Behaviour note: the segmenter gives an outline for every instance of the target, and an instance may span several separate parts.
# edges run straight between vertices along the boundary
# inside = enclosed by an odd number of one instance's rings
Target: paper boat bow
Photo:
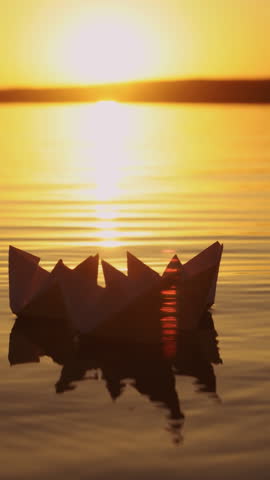
[[[141,302],[144,307],[154,304],[156,309],[163,290],[174,285],[177,293],[180,328],[190,330],[196,328],[202,315],[215,301],[216,286],[223,247],[218,241],[207,248],[183,265],[175,254],[162,275],[160,275],[129,252],[127,254],[127,276],[105,261],[101,261],[106,286],[102,287],[97,284],[99,255],[89,257],[73,269],[68,268],[60,259],[50,273],[39,266],[40,258],[10,245],[9,254],[9,282],[10,306],[13,313],[20,317],[60,319],[65,319],[74,331],[82,333],[88,333],[100,327],[104,328],[110,320]]]

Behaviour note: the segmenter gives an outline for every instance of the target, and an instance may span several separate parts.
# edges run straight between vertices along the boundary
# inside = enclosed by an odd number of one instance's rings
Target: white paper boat
[[[116,322],[115,317],[125,311],[127,318],[122,328],[118,324],[118,332],[123,329],[127,330],[131,317],[129,308],[134,309],[135,304],[137,310],[142,303],[152,290],[156,290],[159,296],[161,287],[164,280],[159,274],[146,265],[136,257],[127,251],[127,259],[128,275],[125,275],[107,262],[102,261],[102,266],[106,287],[97,304],[95,313],[97,328],[103,324],[102,330],[106,330],[103,334],[113,335],[113,330]],[[108,322],[112,322],[110,326]],[[99,328],[99,335],[101,333]]]
[[[178,272],[176,284],[176,297],[177,305],[178,327],[184,330],[192,330],[198,327],[200,320],[203,315],[215,302],[216,287],[218,276],[219,268],[223,247],[219,242],[216,242],[201,252],[186,263],[182,264],[176,254],[172,259],[165,271],[163,275],[173,272]]]
[[[35,295],[38,292],[49,276],[49,273],[38,265],[40,260],[40,258],[14,247],[10,246],[9,251],[9,285],[10,305],[12,312],[18,315],[28,303]]]
[[[215,242],[190,260],[184,265],[184,269],[188,276],[189,277],[194,277],[201,274],[209,269],[213,270],[210,283],[211,283],[207,297],[206,302],[207,307],[211,307],[215,302],[216,286],[217,282],[220,263],[223,250],[223,245],[218,242]]]
[[[60,259],[54,268],[50,273],[40,267],[39,264],[40,259],[23,251],[11,246],[9,250],[9,281],[10,305],[12,312],[18,316],[31,317],[67,318],[74,329],[79,331],[87,318],[87,322],[91,328],[89,317],[94,308],[98,298],[104,289],[97,285],[98,264],[99,260],[98,255],[89,257],[75,268],[73,270],[68,267]]]
[[[74,331],[85,333],[91,332],[100,325],[106,326],[109,321],[130,308],[139,307],[149,309],[149,315],[156,310],[162,289],[169,285],[175,284],[177,289],[177,298],[180,315],[180,328],[187,329],[193,329],[197,326],[201,316],[210,305],[214,303],[218,272],[223,246],[216,242],[184,265],[181,264],[177,256],[173,257],[162,276],[153,270],[128,251],[127,256],[128,275],[124,274],[103,260],[102,265],[106,288],[101,287],[97,283],[99,255],[89,257],[75,268],[70,270],[60,259],[52,271],[48,272],[39,266],[40,258],[11,246],[9,252],[9,271],[10,305],[11,309],[17,316],[28,317],[59,318],[67,320]]]

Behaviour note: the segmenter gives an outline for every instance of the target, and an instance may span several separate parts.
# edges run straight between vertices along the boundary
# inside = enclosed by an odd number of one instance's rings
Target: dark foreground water
[[[0,106],[0,160],[1,235],[0,240],[0,290],[1,458],[1,476],[6,479],[89,479],[153,479],[196,479],[200,476],[210,479],[269,479],[270,415],[269,403],[270,279],[270,111],[269,107],[173,106],[139,106],[102,102],[94,105],[70,106]],[[219,341],[218,348],[224,364],[208,362],[206,377],[198,377],[198,369],[184,368],[175,378],[175,394],[171,388],[174,381],[155,352],[106,352],[105,356],[98,352],[97,369],[86,372],[87,380],[71,382],[75,389],[56,394],[55,385],[61,377],[61,367],[46,356],[39,362],[10,367],[7,356],[10,331],[15,321],[8,304],[7,256],[9,243],[42,257],[41,265],[50,270],[60,256],[71,267],[96,252],[121,270],[126,271],[125,253],[127,248],[161,274],[174,252],[184,261],[216,240],[225,243],[216,300],[212,314]],[[189,339],[183,339],[180,351],[196,364],[198,343],[204,348],[206,339]],[[174,408],[179,417],[172,422],[170,408]],[[154,383],[158,371],[160,384]]]

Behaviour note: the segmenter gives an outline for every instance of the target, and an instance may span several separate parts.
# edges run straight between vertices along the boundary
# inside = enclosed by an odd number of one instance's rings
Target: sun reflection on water
[[[96,219],[95,226],[99,232],[99,246],[114,247],[120,244],[118,237],[117,224],[116,220],[118,215],[116,202],[121,199],[123,192],[123,183],[129,172],[132,161],[129,154],[129,145],[133,130],[131,110],[126,106],[114,101],[101,101],[89,106],[90,110],[86,110],[83,119],[85,135],[88,140],[84,145],[88,145],[88,153],[81,156],[79,168],[81,172],[82,180],[88,180],[89,184],[89,191],[83,189],[82,193],[84,201],[88,196],[96,200]]]
[[[96,221],[95,225],[99,233],[99,245],[105,247],[112,247],[119,246],[121,242],[119,241],[118,237],[119,233],[117,230],[117,210],[115,204],[106,202],[107,203],[97,203],[96,208]]]
[[[101,101],[92,106],[91,117],[96,120],[91,123],[89,150],[90,164],[92,167],[89,172],[89,177],[94,185],[94,195],[97,201],[113,201],[121,196],[121,183],[129,170],[130,158],[128,154],[128,147],[133,129],[131,123],[132,116],[130,110],[125,106],[113,101]]]

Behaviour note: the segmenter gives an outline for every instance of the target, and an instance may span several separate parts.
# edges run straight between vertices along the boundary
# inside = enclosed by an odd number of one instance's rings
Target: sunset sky
[[[269,54],[270,32],[270,0],[9,0],[0,0],[0,87],[83,84],[111,81],[146,79],[199,77],[270,77],[270,58]]]

